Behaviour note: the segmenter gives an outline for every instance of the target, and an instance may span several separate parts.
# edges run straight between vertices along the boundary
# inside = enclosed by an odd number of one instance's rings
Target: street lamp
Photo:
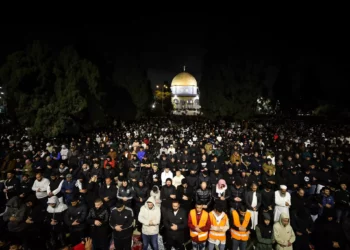
[[[162,98],[161,97],[162,101],[162,109],[163,111],[163,106],[164,92],[164,88],[167,89],[168,87],[164,84],[161,86]],[[160,87],[159,85],[156,85],[156,88],[159,89]]]

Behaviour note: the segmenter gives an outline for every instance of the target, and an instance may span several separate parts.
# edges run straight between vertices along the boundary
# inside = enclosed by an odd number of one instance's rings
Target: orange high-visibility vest
[[[199,222],[197,222],[197,217],[196,219],[197,213],[196,209],[192,209],[190,212],[190,216],[192,221],[192,223],[194,226],[198,226],[200,228],[204,227],[207,223],[208,219],[208,212],[207,212],[204,210],[202,210],[202,213]],[[198,232],[190,230],[190,235],[192,238],[197,237],[199,241],[206,241],[208,237],[208,232]]]
[[[251,215],[250,214],[248,211],[246,212],[242,225],[241,225],[238,212],[235,210],[232,211],[232,215],[233,221],[235,226],[238,227],[243,226],[241,227],[247,228],[248,224],[249,224]],[[245,232],[237,231],[231,228],[231,237],[234,239],[242,241],[248,241],[249,237],[249,233],[247,231]]]
[[[210,230],[209,234],[209,238],[213,240],[213,241],[220,240],[220,242],[222,242],[226,241],[226,232],[219,232],[214,230]],[[209,218],[212,226],[216,226],[223,227],[227,224],[228,218],[226,214],[225,215],[218,224],[216,220],[216,219],[213,213],[215,212],[213,211],[209,213]]]

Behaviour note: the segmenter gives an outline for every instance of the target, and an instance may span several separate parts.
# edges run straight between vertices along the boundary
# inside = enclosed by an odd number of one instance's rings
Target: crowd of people
[[[199,118],[182,119],[150,119],[132,123],[114,122],[107,130],[82,134],[76,137],[47,139],[31,137],[23,130],[14,130],[10,133],[0,135],[0,191],[0,249],[67,249],[68,244],[73,249],[139,249],[181,249],[208,250],[219,249],[245,250],[250,247],[260,250],[278,249],[315,250],[350,249],[350,199],[348,189],[350,169],[350,135],[348,126],[341,124],[330,125],[308,124],[301,121],[272,121],[235,123],[223,121],[212,121]],[[131,243],[136,231],[141,232],[142,246]]]

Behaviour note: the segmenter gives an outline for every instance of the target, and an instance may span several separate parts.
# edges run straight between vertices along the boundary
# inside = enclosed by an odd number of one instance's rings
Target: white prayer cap
[[[280,185],[280,189],[285,190],[287,189],[287,186],[285,185]]]

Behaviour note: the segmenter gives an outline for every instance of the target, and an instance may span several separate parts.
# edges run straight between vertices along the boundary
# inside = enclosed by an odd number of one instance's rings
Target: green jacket
[[[256,226],[256,230],[257,244],[255,250],[269,250],[273,249],[272,247],[274,238],[272,233],[271,238],[272,239],[264,238],[262,236],[260,230],[259,225]]]

